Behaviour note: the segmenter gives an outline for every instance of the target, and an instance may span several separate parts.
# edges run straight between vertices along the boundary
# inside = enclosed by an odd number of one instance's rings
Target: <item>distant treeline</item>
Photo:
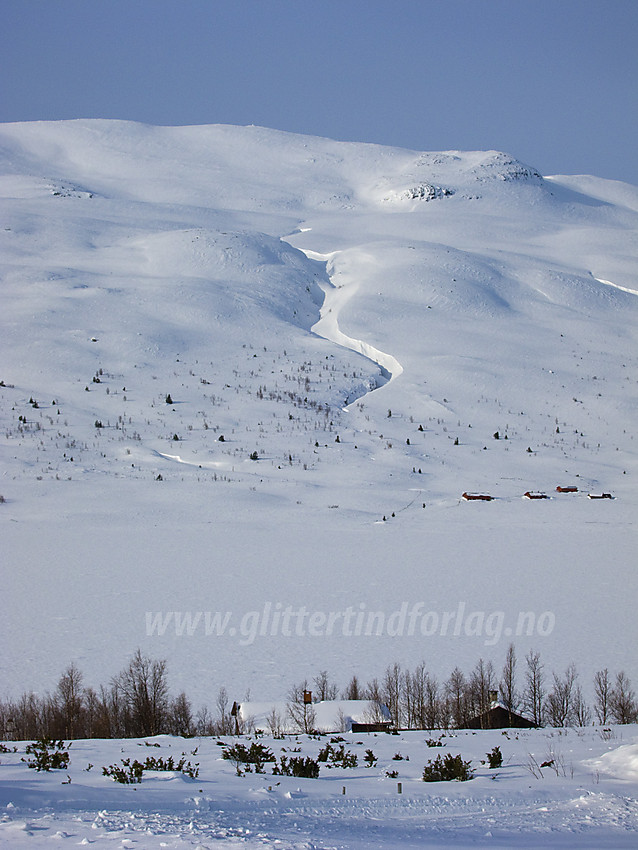
[[[382,677],[362,684],[355,674],[342,692],[323,670],[312,680],[293,685],[287,695],[291,717],[300,716],[295,707],[303,703],[305,691],[311,691],[313,701],[342,699],[368,700],[386,704],[397,728],[423,730],[466,728],[471,720],[489,709],[496,690],[500,705],[531,720],[534,725],[554,727],[638,723],[638,704],[629,679],[623,671],[611,675],[607,668],[596,672],[593,683],[594,703],[585,702],[576,666],[571,663],[563,673],[547,672],[538,652],[529,651],[520,675],[514,646],[510,644],[500,675],[491,662],[480,659],[468,675],[456,667],[445,680],[439,680],[421,663],[412,671],[396,663],[389,665]],[[83,674],[73,662],[64,670],[53,693],[42,696],[25,692],[18,700],[0,700],[0,735],[6,740],[23,740],[47,736],[53,739],[142,737],[165,733],[183,736],[228,735],[251,730],[236,724],[226,688],[220,687],[213,710],[205,705],[195,712],[186,693],[170,695],[166,661],[151,659],[138,650],[126,668],[100,688],[85,687]]]

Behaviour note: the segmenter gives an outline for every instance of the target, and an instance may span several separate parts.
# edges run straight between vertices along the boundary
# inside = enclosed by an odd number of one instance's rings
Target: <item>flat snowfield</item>
[[[0,511],[2,562],[0,678],[3,698],[52,691],[66,666],[73,661],[95,689],[117,674],[136,650],[167,662],[171,692],[185,691],[196,709],[225,686],[231,699],[284,699],[291,685],[326,670],[342,689],[355,673],[364,684],[394,662],[410,668],[423,661],[442,683],[456,665],[468,672],[480,657],[500,668],[508,645],[514,641],[521,666],[529,650],[540,652],[548,677],[574,663],[589,700],[593,675],[604,667],[638,681],[636,490],[638,393],[638,188],[592,177],[542,177],[533,169],[498,151],[427,153],[293,135],[256,127],[152,127],[123,122],[85,120],[0,126]]]
[[[10,848],[66,847],[77,846],[148,848],[278,848],[288,850],[333,850],[337,848],[500,848],[635,848],[638,837],[638,726],[604,728],[379,734],[342,733],[331,747],[356,755],[356,767],[345,768],[321,761],[318,779],[306,779],[272,774],[283,758],[316,757],[332,737],[292,736],[280,739],[258,738],[277,761],[264,763],[264,772],[238,775],[234,764],[221,755],[238,740],[247,747],[257,739],[176,738],[164,736],[135,740],[73,741],[68,769],[40,772],[27,768],[24,742],[9,745],[18,752],[2,753],[0,768],[0,845]],[[147,758],[185,762],[193,777],[178,771],[143,771],[141,783],[122,785],[102,773],[104,767],[122,766],[122,760],[145,762]],[[450,754],[472,764],[473,778],[467,781],[424,782],[421,777],[427,763]],[[487,756],[498,746],[503,766],[491,770]]]

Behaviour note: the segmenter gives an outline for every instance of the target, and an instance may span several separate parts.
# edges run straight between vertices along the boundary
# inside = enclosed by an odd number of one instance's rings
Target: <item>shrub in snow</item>
[[[470,761],[464,762],[460,754],[453,757],[449,752],[443,760],[439,754],[434,761],[430,760],[424,768],[422,779],[427,782],[449,781],[453,780],[466,781],[473,779],[473,772]]]
[[[33,759],[21,759],[26,762],[28,767],[40,771],[49,771],[53,769],[59,769],[63,770],[67,769],[69,761],[69,753],[66,749],[63,741],[57,741],[45,736],[26,746],[26,751],[27,755],[32,755]]]
[[[374,753],[371,749],[367,749],[364,758],[365,763],[366,762],[367,766],[371,768],[375,766],[377,762],[377,759]]]
[[[328,767],[355,768],[357,765],[357,756],[350,751],[346,751],[342,743],[337,749],[329,743],[318,753],[318,762],[326,762]]]
[[[196,778],[199,774],[199,765],[187,762],[185,757],[180,758],[176,763],[172,755],[167,758],[148,756],[143,766],[144,770],[175,772],[180,772],[192,778]]]
[[[144,770],[175,772],[180,772],[194,779],[199,775],[199,765],[188,762],[183,756],[177,763],[171,755],[167,758],[148,756],[144,763],[137,760],[123,759],[121,765],[112,765],[102,768],[103,775],[109,776],[121,784],[132,784],[141,783]]]
[[[240,774],[240,765],[253,765],[256,773],[263,773],[264,763],[276,761],[275,756],[269,748],[259,743],[253,742],[249,748],[240,743],[236,743],[232,747],[226,748],[222,751],[222,758],[231,761],[236,765],[237,773]]]
[[[130,784],[141,783],[144,767],[142,763],[135,759],[131,764],[131,759],[122,759],[122,765],[112,765],[102,768],[103,775],[111,777],[117,782],[124,784]]]
[[[502,754],[499,747],[495,746],[492,751],[486,754],[490,769],[494,769],[498,768],[502,766],[503,760]]]
[[[285,756],[281,756],[279,768],[275,765],[273,769],[273,774],[278,775],[284,775],[302,778],[318,778],[320,770],[318,762],[309,757],[294,757],[288,758]]]

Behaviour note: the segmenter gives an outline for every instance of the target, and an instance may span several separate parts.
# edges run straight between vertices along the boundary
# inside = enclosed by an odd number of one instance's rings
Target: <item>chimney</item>
[[[491,704],[493,705],[498,702],[498,691],[496,690],[490,690],[489,693],[489,699]]]

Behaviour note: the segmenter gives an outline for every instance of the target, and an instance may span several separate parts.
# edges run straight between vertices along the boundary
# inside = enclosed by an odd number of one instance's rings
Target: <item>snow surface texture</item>
[[[109,120],[4,125],[0,128],[1,456],[3,696],[52,689],[65,666],[74,660],[92,686],[107,682],[136,650],[167,660],[171,689],[210,706],[220,685],[235,699],[282,700],[292,684],[326,669],[343,687],[354,672],[364,682],[395,661],[411,668],[421,661],[441,680],[457,665],[468,671],[481,656],[500,668],[507,644],[514,639],[521,662],[528,649],[539,650],[548,672],[575,662],[587,694],[594,671],[608,666],[636,680],[636,463],[638,268],[638,188],[592,177],[544,177],[497,151],[426,153],[229,126],[161,128]],[[464,501],[465,491],[492,495],[492,502]],[[548,500],[523,499],[526,491],[547,493]],[[576,485],[579,492],[559,495],[556,486]],[[520,629],[519,612],[532,613]],[[587,499],[607,491],[614,499]]]
[[[17,752],[3,753],[0,768],[0,845],[13,848],[91,846],[99,847],[188,848],[278,848],[288,850],[364,849],[385,847],[438,848],[496,847],[501,848],[635,848],[638,835],[638,804],[636,795],[637,726],[596,729],[435,733],[427,746],[427,733],[340,735],[345,751],[357,755],[356,768],[329,767],[322,762],[317,780],[272,775],[272,763],[265,763],[264,773],[237,776],[234,763],[221,758],[222,748],[215,739],[183,739],[164,736],[137,740],[72,742],[68,770],[36,773],[25,765],[25,743],[17,743]],[[177,771],[145,771],[140,784],[122,785],[103,775],[102,768],[127,760],[145,762],[147,757],[199,765],[199,774],[193,779]],[[475,778],[465,782],[424,783],[421,778],[425,764],[449,753],[471,763]],[[297,736],[283,739],[259,738],[277,758],[316,757],[329,741]],[[497,746],[502,753],[503,766],[491,770],[486,756]],[[374,764],[365,761],[366,750],[373,750]],[[237,739],[224,739],[230,747]]]

